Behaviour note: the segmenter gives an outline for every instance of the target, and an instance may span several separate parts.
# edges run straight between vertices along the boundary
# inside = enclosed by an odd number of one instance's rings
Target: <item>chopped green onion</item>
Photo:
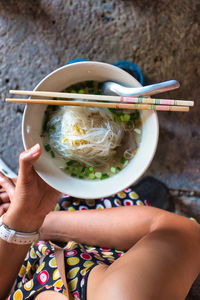
[[[44,147],[47,152],[49,152],[51,150],[51,146],[48,144],[47,143]]]
[[[120,161],[121,164],[124,164],[126,161],[125,157],[122,157]]]
[[[115,174],[116,172],[116,167],[111,167],[110,172],[111,170],[111,173]]]
[[[117,167],[117,170],[120,171],[122,169],[119,167]]]
[[[91,172],[87,169],[86,168],[84,175],[84,176],[88,177],[90,173]]]
[[[65,170],[69,170],[70,169],[67,165],[67,167],[65,167]]]
[[[80,94],[84,94],[84,89],[81,89],[77,92]]]
[[[79,179],[83,179],[84,177],[83,176],[79,176]]]
[[[116,111],[116,109],[112,108],[107,108],[113,113],[117,112]]]
[[[101,178],[102,174],[101,172],[95,172],[95,177],[99,179]]]
[[[101,178],[102,180],[110,177],[109,176],[109,175],[105,173],[101,175],[103,176]]]
[[[8,173],[6,170],[2,169],[1,170],[2,172],[7,175]]]
[[[132,121],[128,121],[127,124],[129,126],[133,126],[133,122]]]
[[[94,169],[94,167],[89,167],[88,171],[89,170],[91,173]]]
[[[95,174],[94,173],[90,173],[89,176],[89,178],[93,180],[95,178]]]
[[[50,129],[54,131],[55,129],[56,131],[56,127],[54,126],[50,126]]]
[[[77,167],[76,166],[75,170],[79,176],[80,174],[81,176],[81,172],[79,168]]]
[[[73,177],[77,177],[77,175],[76,174],[72,172],[70,175]]]
[[[72,93],[77,93],[77,91],[73,89],[69,92]]]
[[[124,114],[124,121],[126,121],[126,122],[130,120],[130,115],[128,114]]]
[[[139,112],[135,112],[137,113],[132,113],[131,116],[131,120],[138,120],[140,115]]]
[[[52,158],[55,158],[55,154],[52,150],[50,153],[51,153]]]
[[[81,170],[81,173],[83,173],[86,169],[85,165]]]
[[[124,121],[124,115],[120,115],[120,120],[123,121]]]
[[[75,161],[71,160],[67,162],[66,161],[67,166],[71,166],[74,162]]]
[[[81,175],[81,173],[78,167],[73,167],[72,169],[71,167],[71,172],[78,175]]]

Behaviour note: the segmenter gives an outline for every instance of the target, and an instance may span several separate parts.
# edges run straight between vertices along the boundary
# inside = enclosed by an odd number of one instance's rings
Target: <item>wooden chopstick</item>
[[[78,99],[85,100],[106,101],[116,102],[131,103],[148,104],[163,105],[192,106],[194,105],[194,101],[177,100],[165,99],[153,99],[149,97],[137,97],[133,96],[129,97],[124,96],[120,96],[98,95],[89,94],[69,93],[56,92],[34,91],[12,90],[8,91],[12,94],[25,95],[33,96],[46,97],[53,97],[67,99]]]
[[[73,106],[102,107],[106,108],[127,109],[148,110],[169,111],[174,111],[187,112],[189,111],[189,107],[183,106],[155,105],[143,104],[131,104],[119,103],[97,102],[77,101],[71,100],[73,101],[58,100],[54,100],[34,99],[24,99],[6,98],[5,102],[11,102],[24,103],[33,104],[54,105],[62,105]]]

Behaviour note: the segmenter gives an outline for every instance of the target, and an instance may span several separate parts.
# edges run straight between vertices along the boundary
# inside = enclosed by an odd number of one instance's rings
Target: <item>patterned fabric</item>
[[[49,242],[39,241],[31,246],[29,251],[21,268],[17,278],[14,291],[7,299],[12,300],[33,299],[34,296],[42,291],[49,290],[57,291],[67,296],[66,290],[62,281],[56,264],[54,248]],[[86,300],[86,289],[88,276],[93,267],[99,264],[104,264],[109,265],[125,253],[123,251],[96,247],[86,245],[82,245],[73,241],[69,241],[66,245],[61,245],[64,249],[66,276],[69,289],[75,299]],[[71,211],[75,210],[98,209],[102,209],[119,206],[144,205],[137,194],[130,188],[129,188],[113,196],[96,200],[85,200],[75,199],[66,194],[57,204],[55,210],[66,210]],[[147,201],[145,204],[149,205]]]

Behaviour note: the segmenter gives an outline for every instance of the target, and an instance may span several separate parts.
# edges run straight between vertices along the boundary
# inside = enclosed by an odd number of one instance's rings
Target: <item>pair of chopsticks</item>
[[[120,109],[127,109],[148,110],[171,111],[189,112],[189,107],[194,105],[194,101],[175,100],[167,99],[153,99],[149,97],[121,96],[94,95],[90,94],[68,93],[56,92],[34,91],[10,90],[9,92],[12,94],[24,95],[41,97],[48,98],[76,99],[78,99],[78,101],[68,100],[35,99],[24,99],[6,98],[5,102],[12,102],[33,104],[56,105],[84,106],[95,107],[113,108]],[[87,101],[79,101],[81,99],[82,100],[89,100]],[[89,102],[91,101],[97,101],[95,102]],[[108,100],[110,102],[104,102]]]

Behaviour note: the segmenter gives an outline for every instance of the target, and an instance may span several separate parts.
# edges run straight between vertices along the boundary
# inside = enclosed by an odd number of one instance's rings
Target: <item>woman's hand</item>
[[[33,168],[33,164],[39,157],[42,151],[41,146],[38,144],[26,151],[21,154],[19,160],[19,174],[17,179],[16,186],[8,179],[4,175],[0,174],[0,184],[4,189],[6,193],[1,198],[2,202],[1,207],[4,210],[8,209],[6,214],[4,217],[4,223],[8,226],[18,231],[28,232],[32,232],[38,230],[42,224],[45,217],[49,212],[53,210],[57,201],[62,194],[51,187],[40,178]]]
[[[4,175],[4,174],[0,172],[0,216],[2,216],[8,209],[13,198],[15,188],[16,180],[17,180],[16,178],[10,179]]]

